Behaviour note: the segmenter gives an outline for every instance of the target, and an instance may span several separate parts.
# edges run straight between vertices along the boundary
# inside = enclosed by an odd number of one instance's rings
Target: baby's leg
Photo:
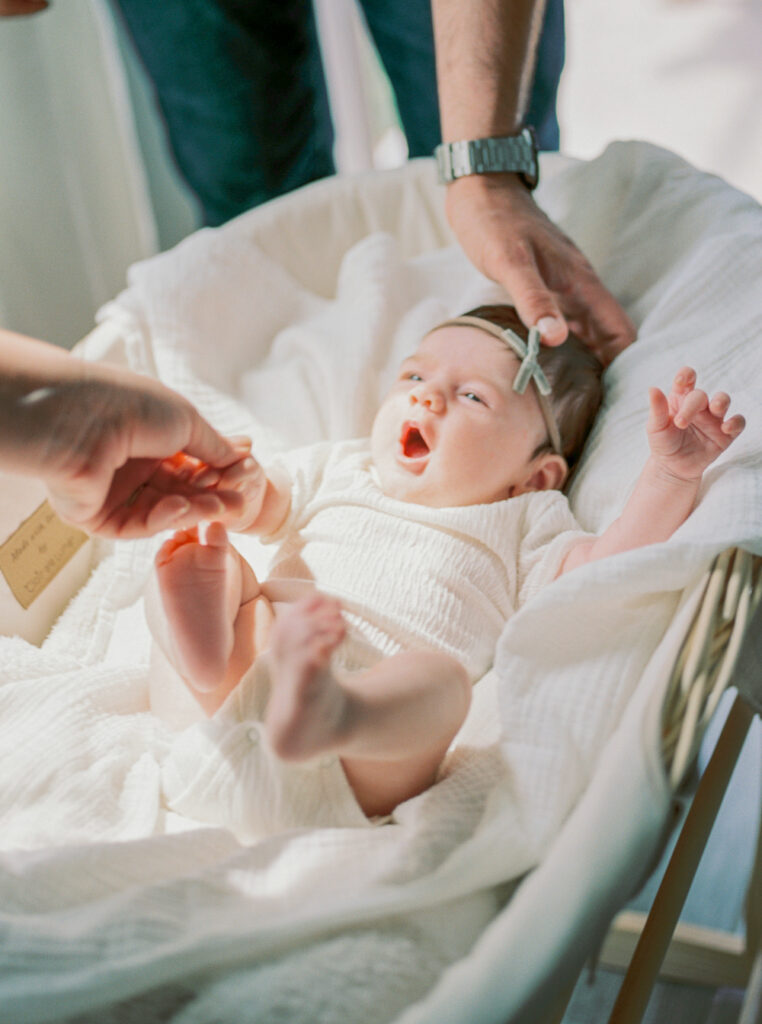
[[[464,667],[448,655],[425,651],[407,652],[388,658],[366,671],[339,676],[330,669],[330,656],[345,635],[339,603],[317,593],[279,612],[271,637],[272,689],[266,719],[268,734],[277,754],[287,760],[304,760],[321,753],[337,753],[362,809],[367,815],[387,814],[398,804],[431,786],[446,750],[466,716],[471,696],[471,685]]]
[[[159,601],[154,600],[150,615],[155,638],[207,714],[213,714],[224,701],[256,656],[263,615],[272,620],[269,604],[261,594],[259,584],[251,568],[229,542],[224,526],[216,522],[209,525],[202,541],[196,528],[178,532],[162,546],[156,558],[156,579]]]

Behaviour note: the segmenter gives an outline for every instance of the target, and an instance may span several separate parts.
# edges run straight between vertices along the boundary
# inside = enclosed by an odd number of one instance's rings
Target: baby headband
[[[503,329],[489,320],[474,316],[466,315],[449,319],[437,325],[436,329],[446,326],[457,325],[471,326],[482,330],[502,340],[517,356],[522,361],[513,384],[513,390],[520,394],[524,393],[530,380],[534,382],[540,409],[547,428],[551,444],[556,454],[563,455],[560,435],[551,406],[547,398],[552,389],[537,359],[539,353],[540,333],[536,326],[529,329],[527,342],[523,341],[518,334],[509,328]]]

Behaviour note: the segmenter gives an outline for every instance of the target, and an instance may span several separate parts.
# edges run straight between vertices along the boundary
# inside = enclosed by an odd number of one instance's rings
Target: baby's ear
[[[560,455],[553,453],[546,453],[537,457],[530,465],[525,481],[514,493],[515,495],[531,491],[539,491],[555,489],[561,490],[569,472],[566,460]]]

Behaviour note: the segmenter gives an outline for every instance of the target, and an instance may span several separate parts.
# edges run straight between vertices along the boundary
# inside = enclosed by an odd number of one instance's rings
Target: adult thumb
[[[183,445],[182,450],[194,457],[211,466],[220,467],[225,467],[240,457],[240,453],[236,451],[231,441],[219,434],[195,409],[191,409],[191,432],[187,443]]]

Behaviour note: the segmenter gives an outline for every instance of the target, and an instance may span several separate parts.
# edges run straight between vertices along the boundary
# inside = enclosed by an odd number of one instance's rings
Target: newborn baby
[[[580,452],[601,401],[600,364],[574,336],[558,348],[539,347],[537,332],[525,330],[511,307],[482,307],[431,330],[407,360],[375,417],[370,440],[311,446],[281,458],[247,485],[244,515],[175,534],[158,552],[151,616],[155,639],[204,712],[213,716],[258,660],[266,665],[269,689],[264,721],[272,749],[285,761],[308,761],[319,755],[334,754],[364,814],[383,815],[433,783],[444,754],[468,711],[472,684],[489,668],[496,641],[507,618],[545,584],[585,562],[668,538],[692,511],[703,471],[744,428],[742,416],[727,417],[729,396],[695,390],[695,373],[686,367],[676,375],[669,397],[652,387],[648,436],[652,453],[622,514],[599,538],[583,532],[573,518],[561,489]],[[228,540],[226,525],[278,545],[268,579],[262,583]],[[213,487],[226,487],[226,474],[202,469],[198,477]]]

